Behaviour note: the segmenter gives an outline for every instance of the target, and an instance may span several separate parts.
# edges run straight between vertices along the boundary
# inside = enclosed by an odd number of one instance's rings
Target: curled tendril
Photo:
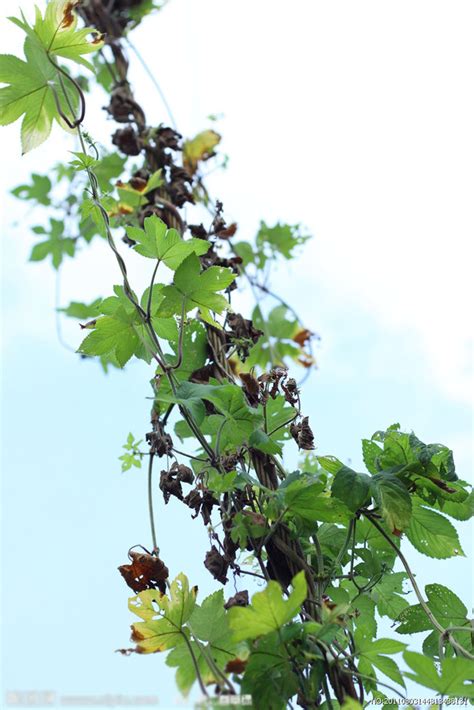
[[[86,104],[84,94],[78,82],[66,71],[52,59],[49,53],[47,53],[48,59],[58,72],[60,85],[69,109],[74,118],[71,120],[64,112],[61,107],[57,90],[53,82],[47,82],[52,91],[57,111],[60,116],[69,128],[75,129],[83,123],[86,109]],[[67,79],[73,86],[77,94],[79,101],[79,112],[77,118],[66,89],[63,77]]]

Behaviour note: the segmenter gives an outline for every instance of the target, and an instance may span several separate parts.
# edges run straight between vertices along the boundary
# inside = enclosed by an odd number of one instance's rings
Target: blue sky
[[[426,440],[451,445],[461,478],[472,479],[472,344],[471,313],[472,215],[468,209],[474,153],[472,130],[473,100],[467,86],[473,53],[468,28],[474,11],[468,1],[449,8],[440,2],[360,3],[225,3],[214,0],[172,0],[168,7],[136,32],[135,41],[158,76],[183,132],[190,135],[208,126],[206,115],[222,112],[223,149],[231,156],[227,173],[210,176],[211,189],[238,223],[241,239],[253,236],[260,220],[302,222],[314,236],[297,263],[274,274],[274,284],[322,337],[317,353],[319,368],[305,386],[304,407],[312,422],[319,454],[330,453],[361,467],[360,439],[396,421]],[[129,430],[138,436],[148,430],[148,370],[141,362],[106,377],[94,363],[81,361],[58,344],[54,323],[55,277],[50,266],[26,263],[33,240],[26,225],[40,223],[44,216],[25,214],[25,206],[6,195],[2,235],[3,287],[2,435],[4,579],[3,665],[5,690],[52,690],[59,694],[159,695],[161,708],[176,707],[173,674],[160,657],[122,657],[112,651],[128,644],[127,590],[117,572],[131,544],[149,544],[144,472],[121,473],[117,459]],[[173,575],[183,569],[205,597],[215,585],[201,565],[207,545],[205,530],[180,507],[159,505],[158,521],[160,547]],[[115,264],[105,244],[98,241],[61,271],[61,304],[108,294],[118,279]],[[75,148],[73,139],[58,132],[46,145],[20,161],[18,125],[1,130],[4,192],[27,179],[31,171],[42,172]],[[410,550],[419,582],[447,582],[470,608],[472,592],[465,559],[433,561]],[[166,120],[162,105],[137,63],[132,61],[132,78],[152,121]],[[89,104],[86,128],[104,142],[111,128],[101,113],[102,96]],[[20,33],[2,22],[3,51],[20,52]],[[64,337],[75,347],[81,339],[76,324],[63,323]],[[144,266],[131,258],[132,283],[143,284]],[[463,549],[473,552],[469,524],[460,525]],[[30,14],[34,3],[24,0],[21,7]],[[251,304],[242,294],[243,308]]]

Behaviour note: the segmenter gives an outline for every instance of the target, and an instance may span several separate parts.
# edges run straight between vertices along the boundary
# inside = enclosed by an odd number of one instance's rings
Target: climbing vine
[[[150,125],[128,79],[127,49],[140,56],[130,40],[132,29],[160,6],[150,0],[49,0],[44,13],[37,9],[33,25],[23,16],[9,19],[25,34],[24,59],[9,55],[0,56],[0,124],[5,125],[22,117],[21,140],[23,154],[46,141],[56,121],[77,143],[72,161],[53,166],[54,184],[49,176],[34,174],[30,183],[13,189],[14,196],[46,208],[50,225],[32,227],[39,240],[30,252],[33,262],[50,258],[55,269],[94,239],[106,239],[120,279],[112,294],[89,303],[72,302],[62,313],[79,321],[85,337],[77,350],[81,357],[99,360],[104,369],[123,368],[135,357],[150,364],[152,408],[150,430],[140,435],[128,434],[121,459],[123,471],[139,467],[147,478],[151,544],[131,548],[119,572],[134,594],[128,605],[138,620],[132,624],[132,647],[121,649],[122,654],[165,652],[183,695],[197,683],[207,705],[244,704],[263,710],[300,706],[306,708],[356,708],[398,697],[403,703],[406,679],[413,680],[441,698],[473,698],[474,628],[463,602],[447,587],[436,582],[421,590],[409,562],[409,546],[436,560],[464,554],[451,519],[467,521],[473,514],[473,497],[468,485],[457,478],[452,452],[441,444],[426,444],[395,424],[361,441],[366,472],[356,472],[335,457],[315,455],[314,435],[305,408],[303,382],[315,364],[310,342],[316,337],[270,282],[273,267],[298,255],[309,237],[300,225],[262,223],[254,240],[241,240],[237,223],[227,223],[222,203],[209,194],[204,176],[207,164],[223,167],[227,159],[219,153],[220,135],[211,127],[186,140],[178,133],[170,110],[164,123]],[[199,604],[196,586],[161,558],[155,514],[159,492],[160,505],[173,505],[207,526],[210,547],[202,551],[204,566],[217,582],[217,590]],[[110,149],[103,148],[86,129],[87,93],[102,90],[108,97],[106,111],[114,123]],[[149,281],[133,286],[127,272],[127,250],[132,250],[150,265]],[[248,289],[256,301],[251,314],[237,311],[235,288]],[[378,617],[391,618],[398,638],[379,637]],[[423,654],[410,650],[402,638],[424,631]],[[301,455],[298,470],[288,470],[283,453],[295,446]],[[238,591],[226,599],[223,586],[232,578]],[[411,588],[418,602],[411,606],[405,596]],[[144,66],[160,91],[153,69]],[[391,656],[402,653],[405,666]]]

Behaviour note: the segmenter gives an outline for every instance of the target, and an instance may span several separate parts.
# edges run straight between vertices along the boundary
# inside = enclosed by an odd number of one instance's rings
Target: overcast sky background
[[[474,123],[472,27],[474,8],[471,2],[405,1],[281,1],[174,0],[135,31],[132,38],[157,76],[183,132],[188,137],[209,126],[208,114],[221,113],[222,150],[230,156],[229,169],[210,178],[211,193],[223,200],[229,219],[238,221],[240,239],[252,238],[260,220],[302,222],[314,236],[297,262],[279,272],[273,284],[322,338],[317,353],[319,367],[304,390],[304,409],[310,416],[320,454],[334,454],[361,467],[360,439],[397,421],[426,441],[452,446],[460,478],[472,477],[472,274]],[[149,544],[144,471],[121,474],[117,459],[129,430],[139,437],[148,429],[150,371],[140,362],[105,377],[95,363],[81,361],[58,344],[55,328],[55,277],[50,265],[27,263],[34,238],[24,223],[37,224],[47,215],[11,198],[7,192],[34,172],[44,172],[75,148],[74,140],[59,131],[43,146],[21,159],[18,124],[0,130],[4,205],[2,239],[3,285],[3,617],[4,691],[49,690],[59,694],[158,694],[161,708],[173,708],[178,701],[172,673],[160,656],[123,658],[112,651],[128,645],[128,593],[116,570],[132,544]],[[201,600],[215,584],[201,565],[207,547],[205,530],[178,505],[158,506],[159,545],[173,576],[183,569],[200,588]],[[116,264],[104,242],[98,240],[61,270],[61,304],[108,295],[118,277]],[[447,582],[471,609],[472,588],[465,559],[434,561],[410,551],[420,583]],[[131,78],[150,123],[167,122],[166,112],[149,80],[132,56]],[[104,143],[113,128],[100,109],[106,101],[99,95],[89,104],[85,128]],[[22,33],[3,19],[1,26],[3,52],[21,53]],[[133,284],[148,279],[141,264],[128,253]],[[82,338],[75,323],[63,323],[64,337],[76,347]],[[473,551],[468,523],[460,524],[464,551]],[[34,3],[26,0],[20,5],[31,18]],[[17,14],[15,1],[1,15]]]

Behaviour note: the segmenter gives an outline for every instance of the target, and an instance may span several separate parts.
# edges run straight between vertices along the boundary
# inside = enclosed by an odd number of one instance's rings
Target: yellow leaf
[[[183,147],[183,165],[192,176],[197,170],[199,161],[203,161],[208,159],[213,155],[214,149],[220,142],[221,136],[216,132],[212,130],[207,130],[200,133],[192,139],[184,142]]]

